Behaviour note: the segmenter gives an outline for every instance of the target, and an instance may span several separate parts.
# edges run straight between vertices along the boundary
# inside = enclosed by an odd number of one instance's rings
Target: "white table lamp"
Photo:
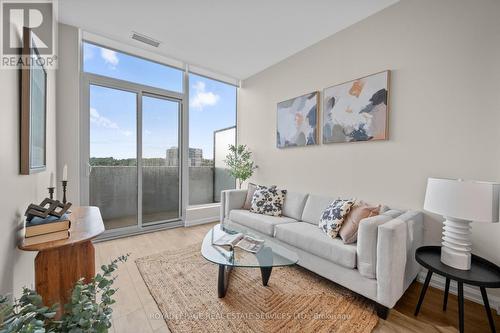
[[[469,270],[471,265],[471,253],[472,247],[470,225],[471,221],[478,222],[499,222],[499,197],[500,183],[448,179],[428,178],[424,207],[424,210],[441,215],[445,218],[442,236],[441,262],[456,269]]]

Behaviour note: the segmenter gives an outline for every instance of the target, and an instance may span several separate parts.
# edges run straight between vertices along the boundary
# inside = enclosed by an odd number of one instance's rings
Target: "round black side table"
[[[489,323],[492,332],[496,332],[494,323],[485,288],[500,288],[500,267],[483,258],[472,254],[471,266],[471,270],[460,270],[443,264],[440,260],[441,250],[441,246],[423,246],[416,250],[415,258],[419,264],[428,269],[427,275],[419,297],[415,312],[415,316],[417,316],[421,307],[426,292],[433,273],[443,276],[446,278],[443,306],[443,311],[446,311],[450,281],[451,280],[457,281],[458,293],[459,319],[459,331],[464,333],[464,308],[463,283],[479,287],[481,292]]]

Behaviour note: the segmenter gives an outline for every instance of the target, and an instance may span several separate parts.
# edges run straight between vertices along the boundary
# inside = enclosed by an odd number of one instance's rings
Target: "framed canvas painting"
[[[388,115],[389,109],[388,104],[390,71],[384,71],[375,74],[337,85],[324,89],[323,100],[323,143],[333,143],[363,141],[382,140],[388,139]]]
[[[297,97],[278,103],[277,108],[277,148],[297,147],[318,144],[318,116],[319,92],[313,92],[308,94]]]

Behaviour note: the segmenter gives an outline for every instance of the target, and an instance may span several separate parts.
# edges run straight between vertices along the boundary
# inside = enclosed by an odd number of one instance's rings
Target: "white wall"
[[[253,181],[265,184],[276,184],[292,190],[359,198],[372,202],[417,209],[422,208],[427,177],[448,177],[500,181],[500,95],[498,91],[500,79],[500,2],[489,0],[474,1],[460,0],[404,0],[320,42],[244,81],[239,96],[238,128],[239,142],[249,146],[258,165]],[[276,149],[276,103],[284,100],[386,69],[392,70],[390,128],[390,141],[319,145],[313,147]],[[474,251],[500,265],[500,225],[473,223]],[[434,243],[440,240],[441,224],[427,215],[426,222],[426,242]]]
[[[21,251],[17,249],[19,231],[22,226],[26,207],[31,203],[38,203],[48,196],[47,189],[49,182],[50,173],[56,171],[56,159],[55,96],[55,74],[53,70],[48,70],[47,91],[47,171],[30,175],[19,175],[20,151],[20,144],[19,140],[20,134],[20,74],[18,70],[2,69],[0,73],[0,96],[2,115],[0,123],[0,136],[2,143],[0,150],[0,211],[2,212],[0,220],[0,294],[9,294],[16,297],[20,295],[21,287],[34,287],[34,258],[36,253]]]

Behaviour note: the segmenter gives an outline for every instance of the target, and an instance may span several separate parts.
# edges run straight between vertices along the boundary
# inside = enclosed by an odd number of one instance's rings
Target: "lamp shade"
[[[499,183],[450,179],[429,178],[427,184],[424,206],[424,210],[447,217],[464,220],[480,222],[499,222],[499,197],[500,185]]]

